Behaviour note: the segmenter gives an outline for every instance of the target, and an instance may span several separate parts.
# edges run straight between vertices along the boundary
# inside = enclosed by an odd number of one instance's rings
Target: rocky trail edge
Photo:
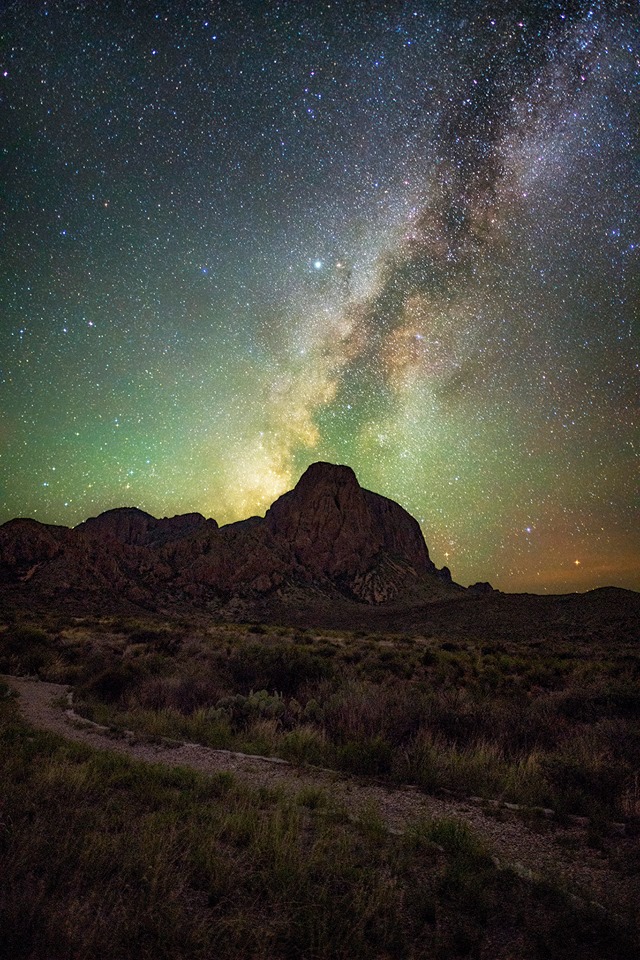
[[[154,742],[129,733],[115,739],[113,732],[79,716],[72,708],[72,693],[67,686],[27,678],[1,677],[18,696],[20,712],[30,725],[97,749],[112,751],[142,762],[189,768],[205,774],[228,772],[249,787],[283,790],[294,795],[309,788],[322,790],[353,819],[374,809],[389,831],[401,834],[411,822],[421,819],[455,818],[467,824],[488,846],[497,864],[532,878],[561,880],[571,894],[614,914],[629,896],[628,881],[616,867],[639,845],[638,837],[613,834],[595,848],[588,843],[587,825],[574,818],[568,823],[555,818],[527,816],[526,809],[491,801],[427,795],[415,787],[382,783],[329,770],[295,765],[281,759],[249,755],[185,742]]]

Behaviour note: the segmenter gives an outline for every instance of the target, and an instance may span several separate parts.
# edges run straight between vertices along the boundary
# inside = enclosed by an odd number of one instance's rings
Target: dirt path
[[[467,823],[487,842],[499,863],[513,867],[519,872],[540,877],[560,877],[582,898],[614,909],[624,896],[626,884],[611,867],[610,854],[621,856],[636,840],[622,837],[610,838],[607,853],[587,847],[585,828],[578,825],[562,826],[553,821],[542,821],[536,829],[526,825],[516,811],[503,807],[492,811],[473,801],[425,795],[416,788],[390,786],[315,768],[297,767],[278,759],[251,756],[189,743],[172,746],[131,738],[115,739],[103,728],[77,717],[70,707],[69,688],[61,685],[5,676],[4,680],[19,694],[22,714],[34,727],[49,730],[76,742],[126,755],[139,761],[186,767],[205,773],[227,771],[251,787],[279,788],[295,793],[310,787],[323,790],[354,817],[373,806],[391,831],[401,831],[415,818],[457,818]],[[66,710],[58,704],[62,697],[69,705]]]

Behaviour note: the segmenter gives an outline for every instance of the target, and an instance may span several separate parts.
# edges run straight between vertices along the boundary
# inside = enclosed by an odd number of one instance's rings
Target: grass
[[[429,791],[441,789],[592,817],[595,821],[629,819],[640,816],[640,666],[631,640],[565,639],[544,645],[538,638],[522,639],[385,635],[292,629],[255,624],[197,624],[118,619],[67,621],[60,616],[48,620],[13,622],[0,635],[0,670],[29,673],[74,684],[79,712],[101,723],[155,737],[192,740],[209,746],[272,755],[358,774],[414,783]]]
[[[14,700],[0,698],[0,957],[15,960],[46,956],[50,960],[193,958],[360,958],[459,958],[485,955],[530,958],[632,958],[630,937],[609,920],[571,902],[558,888],[532,884],[494,866],[488,852],[469,829],[456,821],[420,821],[402,836],[388,834],[375,807],[367,810],[352,824],[323,792],[307,790],[292,798],[240,786],[230,775],[203,776],[187,770],[140,764],[104,751],[95,751],[31,729],[18,719]],[[497,941],[505,948],[501,955],[494,952]]]

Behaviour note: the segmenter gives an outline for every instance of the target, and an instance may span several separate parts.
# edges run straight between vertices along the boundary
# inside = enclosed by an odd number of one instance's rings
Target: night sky
[[[420,520],[433,559],[463,584],[486,579],[505,591],[573,591],[608,584],[640,588],[637,446],[638,348],[638,98],[640,17],[636,2],[319,2],[263,0],[188,2],[25,0],[2,5],[0,60],[1,247],[0,252],[0,522],[18,515],[71,526],[112,506],[134,505],[161,516],[196,510],[226,523],[263,511],[316,459],[350,464],[363,485],[398,501]]]

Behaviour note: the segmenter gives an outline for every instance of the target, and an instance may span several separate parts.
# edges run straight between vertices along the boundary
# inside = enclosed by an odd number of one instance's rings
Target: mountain
[[[24,519],[13,520],[0,526],[0,586],[17,589],[21,596],[52,597],[99,605],[108,601],[111,607],[118,602],[159,609],[185,604],[218,608],[268,601],[294,590],[366,604],[380,604],[417,594],[423,599],[441,599],[464,590],[452,582],[448,570],[438,571],[431,560],[418,522],[397,503],[360,487],[352,468],[317,462],[308,468],[294,489],[280,497],[262,518],[256,517],[221,527],[197,513],[160,519],[131,506],[110,510],[71,529]]]

